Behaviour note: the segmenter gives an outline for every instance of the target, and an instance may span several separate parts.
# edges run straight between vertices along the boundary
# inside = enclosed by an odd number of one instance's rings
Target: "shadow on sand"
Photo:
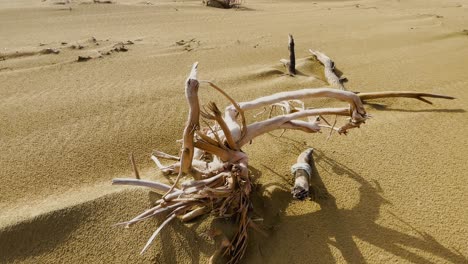
[[[312,175],[312,184],[316,193],[322,193],[316,201],[320,207],[320,211],[294,216],[286,216],[284,211],[293,201],[290,192],[276,187],[269,197],[257,197],[263,200],[264,205],[261,209],[266,227],[270,226],[272,230],[270,236],[265,239],[255,235],[255,242],[257,250],[251,249],[249,256],[255,259],[259,254],[262,260],[268,263],[300,263],[304,261],[316,263],[335,263],[340,260],[336,258],[336,250],[340,252],[344,260],[349,263],[365,263],[366,261],[356,243],[357,239],[373,246],[381,249],[406,261],[414,263],[434,263],[421,255],[432,255],[451,263],[467,263],[468,259],[459,252],[455,252],[444,246],[428,233],[417,229],[407,222],[394,214],[390,213],[400,223],[410,228],[416,235],[406,234],[378,224],[377,221],[379,217],[381,206],[388,203],[382,195],[383,191],[377,181],[369,182],[347,166],[328,157],[319,151],[315,150],[314,155],[315,162]],[[338,208],[335,198],[327,191],[316,166],[323,170],[331,169],[330,173],[342,177],[348,177],[358,183],[359,203],[351,209],[342,209]],[[262,186],[259,188],[268,188],[268,186]],[[336,249],[333,254],[332,247]],[[381,260],[385,262],[384,255]]]

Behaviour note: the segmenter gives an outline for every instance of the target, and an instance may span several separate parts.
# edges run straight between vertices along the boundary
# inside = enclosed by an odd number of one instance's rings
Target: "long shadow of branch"
[[[289,191],[276,187],[267,198],[263,197],[265,205],[265,220],[275,218],[272,237],[265,241],[261,242],[262,251],[273,253],[269,256],[264,256],[269,263],[298,262],[312,259],[318,263],[333,263],[337,262],[336,255],[331,248],[336,248],[347,263],[364,263],[365,261],[355,239],[367,242],[407,261],[415,263],[432,263],[422,255],[431,254],[453,263],[466,263],[467,259],[462,255],[447,248],[426,232],[418,230],[410,225],[418,236],[403,233],[376,223],[380,215],[381,206],[389,202],[381,195],[382,190],[378,182],[374,181],[375,187],[354,171],[345,165],[325,156],[321,151],[316,151],[314,155],[316,164],[321,169],[331,168],[333,174],[351,178],[359,184],[358,190],[360,195],[358,204],[351,209],[339,209],[333,195],[328,195],[328,199],[317,199],[316,201],[320,206],[320,210],[307,214],[286,216],[285,211],[293,202]],[[314,165],[311,185],[317,190],[328,193],[316,167]],[[409,224],[399,217],[394,215],[401,222]],[[407,249],[417,249],[417,253],[413,252]],[[290,247],[291,251],[282,249]],[[288,225],[280,223],[285,221]]]
[[[375,222],[379,216],[380,207],[385,203],[389,203],[380,195],[380,192],[367,181],[354,171],[348,167],[327,157],[322,153],[318,152],[316,163],[328,163],[333,169],[335,173],[349,177],[359,183],[360,201],[358,205],[349,210],[343,209],[339,209],[342,220],[348,222],[350,227],[350,231],[352,235],[384,250],[414,263],[430,263],[430,261],[417,254],[410,251],[404,248],[415,248],[439,257],[454,263],[466,263],[467,259],[463,256],[453,252],[435,240],[435,238],[423,231],[418,231],[410,225],[412,229],[417,231],[420,237],[410,235],[379,225]],[[317,177],[320,178],[319,173],[315,171]],[[397,219],[404,222],[402,218]]]
[[[463,109],[423,109],[413,110],[407,109],[393,108],[388,106],[388,105],[376,103],[366,103],[364,104],[368,105],[374,109],[381,111],[385,111],[404,112],[411,112],[415,113],[422,112],[445,113],[464,113],[467,111]]]

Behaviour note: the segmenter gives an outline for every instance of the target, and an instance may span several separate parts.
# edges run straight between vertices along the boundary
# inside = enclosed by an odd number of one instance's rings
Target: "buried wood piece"
[[[296,71],[295,66],[296,66],[295,59],[295,45],[293,36],[290,33],[288,36],[288,44],[289,56],[289,60],[283,59],[280,60],[280,62],[288,69],[288,73],[291,77],[292,76],[296,75]]]
[[[311,176],[312,171],[312,167],[313,157],[312,159],[313,150],[311,147],[300,154],[297,159],[297,163],[291,167],[291,172],[294,177],[294,185],[292,191],[293,197],[297,199],[302,200],[306,199],[309,195],[309,184]]]
[[[329,58],[328,56],[321,52],[312,50],[313,49],[309,49],[309,50],[324,66],[324,74],[327,81],[332,87],[341,89],[342,90],[346,90],[343,84],[344,78],[339,78],[336,74],[334,70],[335,70],[335,65],[334,61]]]

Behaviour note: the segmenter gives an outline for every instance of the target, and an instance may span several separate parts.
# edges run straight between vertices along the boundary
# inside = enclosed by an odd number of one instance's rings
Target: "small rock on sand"
[[[84,62],[89,60],[93,58],[89,56],[78,56],[77,62]]]
[[[60,52],[60,50],[52,48],[47,48],[42,50],[41,49],[40,54],[59,54]]]

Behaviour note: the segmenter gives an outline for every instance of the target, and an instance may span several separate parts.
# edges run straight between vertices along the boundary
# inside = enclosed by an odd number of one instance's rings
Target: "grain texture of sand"
[[[451,95],[458,99],[452,101],[434,100],[434,106],[407,99],[380,100],[367,107],[373,118],[360,129],[352,130],[349,135],[307,134],[289,131],[279,138],[280,131],[264,135],[243,150],[251,156],[250,163],[257,178],[255,207],[269,235],[268,239],[253,233],[244,262],[250,263],[467,263],[468,249],[468,132],[468,79],[468,2],[464,0],[409,0],[405,1],[369,0],[357,1],[249,0],[240,9],[224,10],[205,7],[198,1],[118,1],[113,4],[96,4],[91,1],[20,0],[0,2],[0,203],[0,263],[205,263],[216,248],[216,244],[206,234],[214,225],[228,227],[229,223],[210,219],[186,224],[175,221],[167,228],[144,255],[138,254],[159,222],[154,219],[126,230],[112,225],[129,219],[148,207],[153,197],[145,189],[110,187],[111,178],[131,176],[128,154],[134,152],[143,178],[166,180],[150,161],[149,154],[155,148],[176,154],[178,150],[175,141],[181,137],[188,109],[184,97],[183,84],[192,63],[199,60],[199,79],[213,80],[239,101],[246,100],[280,91],[325,86],[321,65],[307,54],[309,48],[323,51],[334,59],[337,67],[349,80],[346,87],[353,91],[413,90]],[[315,148],[316,173],[330,194],[330,199],[318,202],[293,200],[291,195],[292,179],[288,169],[307,146]],[[284,76],[279,59],[288,57],[287,40],[288,32],[295,36],[299,75],[295,77]],[[209,89],[201,88],[200,94],[203,101],[214,100],[225,106],[227,102]],[[314,106],[324,105],[330,101],[318,100]]]

